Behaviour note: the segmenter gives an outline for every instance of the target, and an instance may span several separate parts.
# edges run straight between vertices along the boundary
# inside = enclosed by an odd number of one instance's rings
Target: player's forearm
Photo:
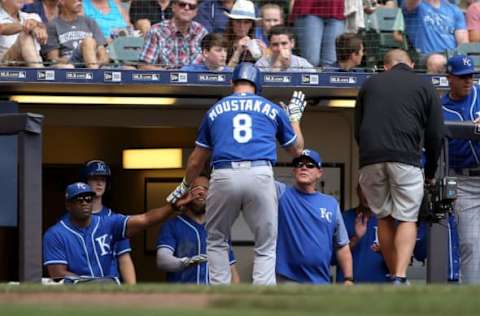
[[[78,275],[68,270],[65,265],[55,264],[53,265],[48,265],[47,267],[47,271],[50,278],[55,279],[59,279],[64,278],[67,276],[76,276]]]
[[[124,284],[136,284],[136,274],[134,265],[130,254],[129,253],[125,253],[118,257],[119,267],[121,277]]]
[[[206,164],[210,155],[210,151],[206,149],[196,146],[195,148],[189,157],[186,170],[185,179],[187,185],[190,185],[194,179],[195,179],[199,176],[201,172],[206,166]]]
[[[184,261],[180,258],[175,257],[170,249],[166,248],[159,248],[157,251],[156,259],[157,267],[161,270],[169,272],[175,272],[183,270],[185,267]]]
[[[147,228],[147,227],[164,222],[166,220],[173,214],[173,207],[169,204],[168,204],[159,208],[152,209],[142,214],[130,216],[128,220],[126,230],[125,237],[131,237]]]
[[[352,267],[353,263],[350,247],[347,245],[344,246],[336,250],[336,253],[337,261],[339,264],[344,276],[347,277],[352,277],[353,275],[353,269]]]
[[[291,124],[296,136],[296,140],[294,145],[293,146],[292,145],[293,149],[291,152],[295,157],[301,155],[302,152],[304,148],[304,140],[302,130],[301,132],[300,122],[291,122]]]

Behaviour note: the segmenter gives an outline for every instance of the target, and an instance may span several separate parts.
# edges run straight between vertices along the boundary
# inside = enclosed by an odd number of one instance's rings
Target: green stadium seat
[[[140,54],[143,48],[144,42],[144,37],[121,36],[114,39],[109,45],[109,55],[111,60],[116,64],[130,64],[138,62]]]
[[[363,34],[365,50],[365,67],[383,67],[383,57],[386,52],[397,47],[408,51],[408,43],[404,34],[402,43],[395,41],[394,36],[395,26],[397,22],[398,14],[402,12],[397,8],[390,8],[378,7],[373,14],[368,17],[369,21],[366,32]]]

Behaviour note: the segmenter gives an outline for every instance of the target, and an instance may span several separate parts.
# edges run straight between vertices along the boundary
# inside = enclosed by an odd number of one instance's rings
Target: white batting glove
[[[189,187],[186,182],[185,179],[183,179],[180,185],[178,185],[176,189],[170,193],[166,199],[167,202],[173,204],[175,203],[186,194],[188,193]]]
[[[191,257],[185,257],[181,259],[185,267],[188,267],[194,265],[200,264],[208,261],[207,256],[206,254],[200,254],[202,255],[198,255]]]
[[[306,106],[305,95],[302,91],[294,91],[287,108],[288,115],[291,122],[298,122],[300,121],[303,114],[303,112]]]

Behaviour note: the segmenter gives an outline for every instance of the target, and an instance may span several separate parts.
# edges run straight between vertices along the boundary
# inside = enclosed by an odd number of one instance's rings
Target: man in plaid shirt
[[[153,26],[149,32],[146,38],[143,50],[140,56],[140,61],[146,63],[140,67],[147,70],[155,70],[169,68],[179,68],[183,66],[199,62],[202,57],[200,44],[203,37],[207,34],[207,30],[200,24],[192,20],[197,15],[197,0],[174,0],[172,7],[173,16],[171,20],[167,20]]]

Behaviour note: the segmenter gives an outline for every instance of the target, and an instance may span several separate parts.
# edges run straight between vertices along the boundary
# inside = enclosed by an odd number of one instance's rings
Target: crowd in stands
[[[444,68],[446,56],[465,43],[480,41],[480,3],[475,0],[330,0],[321,1],[303,0],[278,1],[222,0],[1,0],[0,17],[0,60],[3,65],[16,65],[32,67],[52,66],[57,67],[89,67],[96,68],[108,65],[108,45],[119,36],[131,36],[144,37],[144,48],[139,54],[138,67],[145,69],[178,69],[188,65],[205,64],[202,41],[206,34],[216,33],[215,39],[224,42],[217,37],[222,35],[225,41],[227,70],[242,61],[254,62],[270,71],[304,71],[308,68],[319,70],[325,69],[375,68],[375,54],[383,52],[378,45],[386,45],[388,49],[397,47],[406,49],[415,56],[417,68],[427,67],[429,73],[436,73]],[[344,37],[362,41],[362,52],[366,57],[353,67],[342,67],[342,59],[350,54],[349,41]],[[371,38],[382,32],[390,35],[393,42],[380,44]],[[383,21],[389,21],[390,25],[386,29]],[[270,40],[273,36],[276,40],[273,46]],[[284,26],[281,30],[275,26]],[[383,56],[377,56],[380,62]]]

